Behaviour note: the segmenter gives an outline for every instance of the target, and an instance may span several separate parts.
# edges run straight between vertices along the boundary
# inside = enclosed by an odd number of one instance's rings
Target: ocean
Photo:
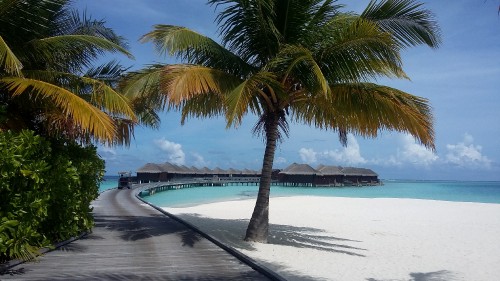
[[[118,184],[118,176],[105,176],[104,178],[104,182],[103,180],[100,185],[99,192],[102,192],[108,190],[108,189],[117,188]]]
[[[435,200],[465,202],[493,203],[500,204],[500,182],[479,182],[447,181],[424,181],[392,180],[390,181],[384,181],[384,185],[380,186],[360,187],[339,187],[335,188],[331,187],[320,187],[316,188],[312,187],[293,187],[271,186],[271,197],[294,196],[323,196],[363,198],[405,198]],[[256,198],[258,190],[258,186],[226,186],[222,187],[196,187],[160,192],[152,196],[143,198],[154,205],[165,207],[185,207],[214,202],[245,199]]]

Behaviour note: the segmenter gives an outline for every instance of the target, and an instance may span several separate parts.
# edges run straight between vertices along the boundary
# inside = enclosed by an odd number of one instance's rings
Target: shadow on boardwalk
[[[201,235],[172,220],[172,219],[162,214],[150,216],[145,217],[141,216],[127,216],[123,217],[119,216],[100,216],[95,218],[95,227],[102,227],[110,231],[114,231],[119,233],[118,237],[125,241],[137,241],[158,236],[174,234],[178,235],[181,238],[182,246],[186,246],[193,247],[196,243],[202,239]],[[96,236],[92,236],[88,239],[99,239],[100,237]],[[169,224],[168,228],[163,226]]]

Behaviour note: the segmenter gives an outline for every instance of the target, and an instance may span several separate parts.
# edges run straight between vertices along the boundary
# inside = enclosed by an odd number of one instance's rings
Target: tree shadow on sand
[[[305,248],[363,257],[365,256],[366,249],[361,248],[357,246],[361,241],[327,235],[324,230],[315,228],[305,227],[297,227],[288,225],[270,224],[268,244],[288,246],[299,248]],[[204,232],[216,238],[223,243],[235,248],[249,250],[255,250],[251,243],[243,241],[248,221],[246,220],[239,220],[221,219],[202,217],[196,214],[180,214],[178,217],[194,225]]]

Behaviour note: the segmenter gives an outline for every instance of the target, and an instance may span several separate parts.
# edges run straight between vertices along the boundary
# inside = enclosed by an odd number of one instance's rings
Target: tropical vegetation
[[[217,19],[222,44],[185,27],[160,24],[143,36],[142,41],[154,43],[156,49],[161,55],[178,57],[186,63],[149,66],[128,76],[124,93],[149,98],[161,109],[176,109],[182,112],[182,123],[189,117],[225,116],[228,128],[240,125],[245,114],[254,114],[260,117],[253,131],[265,138],[265,148],[258,197],[245,237],[249,241],[267,241],[269,225],[269,200],[271,176],[277,141],[288,134],[290,122],[305,124],[338,133],[341,143],[345,145],[349,133],[365,137],[376,137],[381,130],[392,130],[412,134],[422,145],[434,150],[434,134],[431,107],[427,99],[387,86],[374,83],[378,77],[409,79],[402,67],[401,51],[411,46],[426,45],[436,49],[440,42],[440,32],[432,13],[414,0],[391,0],[371,1],[361,14],[343,11],[343,6],[332,0],[209,0],[210,4],[220,9]]]
[[[0,130],[10,130],[32,129],[40,134],[52,137],[66,137],[88,143],[93,140],[104,143],[124,142],[124,138],[119,133],[128,131],[124,127],[137,119],[129,101],[112,87],[124,69],[115,61],[99,66],[94,66],[95,61],[105,52],[116,52],[132,57],[125,47],[124,39],[105,26],[103,21],[95,20],[67,8],[68,0],[1,0],[0,5]]]
[[[0,133],[0,169],[1,173],[0,182],[0,242],[0,263],[13,258],[26,259],[35,258],[38,248],[48,246],[55,242],[79,235],[82,231],[91,229],[94,221],[91,212],[90,202],[97,197],[99,184],[104,174],[104,161],[98,157],[95,147],[89,146],[83,147],[73,141],[49,141],[29,130],[18,132],[4,131]]]
[[[154,125],[157,119],[156,115],[138,102],[130,100],[116,90],[118,78],[126,69],[114,61],[100,65],[96,64],[103,54],[115,53],[131,57],[123,38],[106,26],[104,21],[93,19],[70,9],[68,0],[0,0],[0,199],[0,261],[16,258],[28,259],[34,256],[38,248],[76,235],[93,225],[90,202],[97,197],[99,184],[104,174],[104,161],[100,159],[93,143],[114,144],[128,144],[133,135],[133,127],[138,122],[149,122]]]

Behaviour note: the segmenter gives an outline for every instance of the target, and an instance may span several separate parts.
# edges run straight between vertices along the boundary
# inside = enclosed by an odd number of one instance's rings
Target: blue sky
[[[415,143],[412,137],[400,133],[384,132],[376,139],[367,139],[350,135],[348,147],[341,146],[335,133],[292,123],[290,136],[276,149],[275,168],[283,168],[294,162],[307,163],[314,167],[320,164],[367,167],[373,169],[384,179],[496,180],[500,179],[500,17],[497,13],[499,3],[495,0],[459,0],[455,1],[428,1],[424,6],[434,12],[441,27],[443,43],[439,49],[417,47],[403,52],[404,69],[412,80],[381,80],[377,82],[428,98],[432,105],[435,119],[436,153],[430,151]],[[134,171],[147,162],[168,162],[200,167],[243,168],[260,169],[264,150],[263,140],[250,134],[257,117],[248,116],[239,128],[226,130],[224,119],[190,119],[181,127],[179,114],[174,112],[161,113],[162,123],[160,130],[136,128],[135,138],[130,147],[99,147],[99,153],[106,161],[107,174],[114,175],[119,171]],[[140,44],[137,39],[151,30],[154,24],[168,24],[185,26],[217,40],[216,12],[202,0],[169,1],[153,0],[76,0],[73,6],[97,19],[103,19],[119,34],[127,38],[135,60],[118,57],[122,64],[137,69],[154,62],[175,63],[175,59],[162,57],[155,54],[152,44]],[[345,1],[346,10],[360,12],[369,1]]]

